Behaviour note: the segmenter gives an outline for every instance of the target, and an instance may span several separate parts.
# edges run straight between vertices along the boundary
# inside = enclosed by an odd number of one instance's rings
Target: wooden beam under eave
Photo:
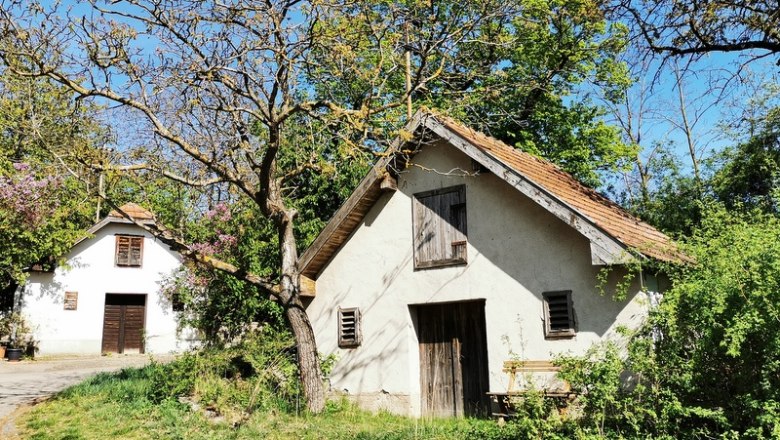
[[[316,294],[316,281],[301,274],[300,279],[300,296],[305,297],[314,297]]]
[[[396,191],[398,187],[397,184],[397,179],[388,173],[386,173],[382,179],[380,183],[380,190],[383,192],[391,192]]]

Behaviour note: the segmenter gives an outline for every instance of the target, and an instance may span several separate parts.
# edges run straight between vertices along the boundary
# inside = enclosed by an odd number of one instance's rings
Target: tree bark
[[[325,397],[319,357],[312,327],[307,314],[296,297],[296,305],[286,308],[286,315],[296,340],[301,383],[308,410],[315,414],[322,412],[325,406]]]
[[[308,410],[316,415],[324,410],[325,400],[321,366],[313,329],[299,296],[300,290],[300,275],[297,268],[297,251],[293,225],[294,211],[285,211],[278,224],[280,233],[281,261],[280,299],[283,303],[288,321],[296,342],[300,379]]]

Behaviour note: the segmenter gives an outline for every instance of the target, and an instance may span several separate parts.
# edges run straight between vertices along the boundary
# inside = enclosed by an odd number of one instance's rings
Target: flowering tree
[[[69,93],[45,80],[34,80],[17,77],[6,72],[0,79],[0,240],[3,244],[3,250],[0,254],[0,290],[10,294],[13,286],[24,279],[25,270],[34,264],[62,255],[70,246],[88,223],[93,206],[88,201],[83,183],[67,172],[64,164],[76,163],[72,156],[76,151],[96,153],[92,146],[99,133],[98,125],[85,113],[89,107],[76,105]]]
[[[151,136],[143,140],[124,163],[90,162],[91,167],[106,172],[153,172],[186,185],[203,188],[217,186],[252,203],[256,214],[266,218],[276,233],[279,259],[274,273],[264,277],[241,265],[222,260],[166,229],[152,231],[190,261],[247,282],[281,303],[296,340],[303,391],[311,412],[324,409],[324,395],[314,333],[299,297],[298,249],[294,226],[299,215],[295,202],[302,177],[329,170],[333,161],[381,146],[383,137],[373,129],[409,104],[408,98],[439,76],[447,65],[457,70],[458,42],[480,40],[480,25],[505,14],[513,3],[490,0],[471,2],[361,2],[284,0],[215,2],[182,0],[158,1],[144,0],[79,2],[78,9],[67,3],[5,0],[0,3],[0,59],[8,69],[21,76],[51,78],[85,100],[111,103],[135,118]]]
[[[57,192],[63,184],[58,177],[48,176],[38,179],[32,172],[28,164],[16,163],[13,168],[16,173],[6,176],[0,175],[0,239],[4,244],[4,251],[0,256],[0,279],[5,284],[23,279],[23,270],[31,264],[55,252],[68,245],[73,231],[60,230],[57,215],[59,205]]]

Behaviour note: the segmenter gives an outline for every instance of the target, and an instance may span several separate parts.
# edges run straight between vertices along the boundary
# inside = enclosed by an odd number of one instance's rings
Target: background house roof
[[[126,218],[118,210],[112,210],[106,217],[88,229],[87,234],[78,239],[72,246],[75,246],[91,237],[99,230],[111,223],[135,224],[134,222]],[[155,219],[154,214],[139,205],[132,203],[126,203],[119,208],[140,223],[154,223]],[[56,259],[51,256],[38,263],[31,265],[29,270],[33,272],[52,272],[56,266]]]
[[[137,220],[154,220],[154,214],[142,207],[136,204],[131,202],[132,203],[127,203],[121,206],[119,209],[127,214],[131,217]],[[109,212],[108,216],[116,218],[125,218],[120,212],[115,209]]]
[[[123,216],[117,209],[110,211],[108,215],[100,221],[89,228],[86,235],[75,242],[74,246],[85,240],[107,225],[113,223],[134,224],[136,223]],[[126,213],[137,222],[144,224],[150,224],[155,222],[155,217],[153,213],[134,203],[127,203],[119,207],[122,211]]]
[[[404,129],[418,139],[433,135],[446,140],[522,192],[591,239],[593,260],[609,264],[630,261],[630,250],[644,256],[663,261],[679,261],[684,259],[668,236],[632,215],[596,191],[587,187],[549,161],[533,156],[465,126],[448,117],[421,109]],[[373,167],[307,250],[300,256],[299,267],[304,276],[315,279],[330,259],[347,240],[385,189],[393,186],[386,183],[396,168],[397,155],[391,154],[383,158]],[[398,137],[391,145],[390,152],[395,153],[416,148],[403,148],[410,143]]]

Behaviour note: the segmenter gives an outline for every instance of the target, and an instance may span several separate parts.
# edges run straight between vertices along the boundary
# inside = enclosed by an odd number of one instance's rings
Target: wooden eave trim
[[[106,217],[99,222],[95,224],[87,230],[87,235],[84,236],[78,239],[71,247],[74,247],[84,241],[88,239],[98,231],[109,224],[113,223],[122,224],[135,224],[135,223],[125,218],[110,217]],[[138,220],[139,223],[144,224],[154,224],[156,221],[149,219],[145,219],[143,220]]]
[[[300,296],[305,297],[312,297],[312,298],[316,296],[316,281],[304,275],[300,275]]]
[[[350,196],[336,212],[310,246],[301,254],[298,264],[299,271],[304,276],[316,280],[319,274],[326,264],[319,266],[312,266],[315,259],[324,251],[324,247],[332,240],[336,240],[333,236],[338,232],[351,232],[353,231],[342,231],[344,223],[352,212],[358,207],[360,203],[373,194],[372,189],[376,189],[378,193],[376,200],[371,200],[372,204],[381,196],[382,192],[392,191],[398,186],[394,176],[389,175],[388,167],[395,158],[395,153],[399,151],[405,142],[398,136],[392,142],[383,158],[370,170]],[[404,128],[406,132],[415,133],[422,124],[422,119],[430,117],[427,112],[421,110],[417,112]],[[327,256],[326,262],[336,253],[347,240],[343,240],[331,255]],[[361,214],[361,220],[367,214],[368,210]]]
[[[378,185],[382,178],[377,169],[377,165],[370,170],[368,174],[361,182],[352,194],[336,212],[307,250],[300,256],[298,264],[299,269],[302,275],[315,279],[319,274],[321,267],[311,268],[313,261],[334,236],[338,232],[342,229],[343,224],[354,210],[358,207],[359,203],[368,197],[371,193],[370,189],[375,185]]]
[[[493,173],[567,224],[573,227],[590,241],[592,264],[596,265],[615,264],[624,264],[634,260],[634,256],[629,252],[627,246],[601,228],[588,218],[562,200],[495,157],[479,148],[453,131],[432,116],[425,119],[423,123],[427,128],[476,161]]]

